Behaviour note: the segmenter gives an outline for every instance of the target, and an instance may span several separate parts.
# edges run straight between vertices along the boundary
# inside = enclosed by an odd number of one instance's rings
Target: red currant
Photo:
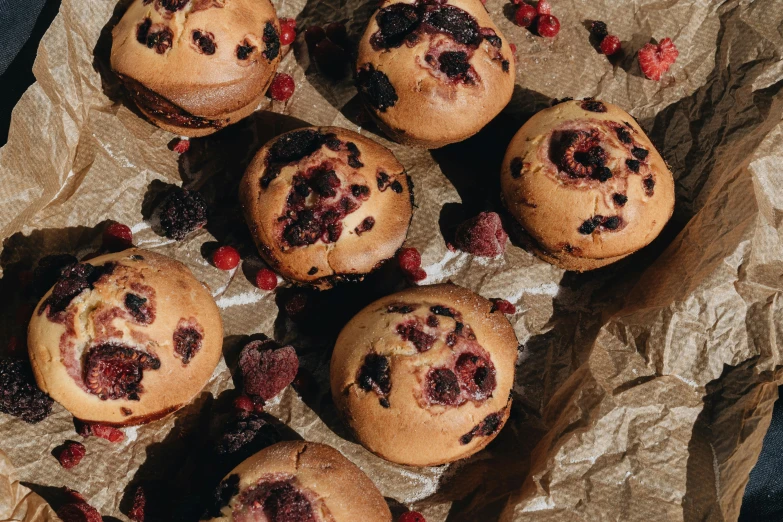
[[[537,13],[540,15],[551,15],[551,6],[548,0],[539,0],[536,7]]]
[[[560,24],[558,19],[552,15],[542,15],[538,17],[537,30],[539,35],[545,37],[552,38],[556,36],[560,29]]]
[[[602,40],[600,44],[600,48],[601,52],[607,56],[611,56],[621,50],[621,44],[620,39],[616,36],[612,35],[608,35]]]
[[[515,14],[515,23],[522,27],[530,27],[534,22],[538,15],[535,8],[528,4],[522,3],[518,8]]]
[[[281,18],[280,21],[280,41],[282,45],[290,45],[296,39],[296,34],[295,21],[291,19],[287,18]]]
[[[132,233],[129,227],[123,224],[114,222],[109,225],[103,232],[103,246],[108,249],[113,250],[122,250],[132,246]]]
[[[274,290],[277,286],[277,277],[275,273],[271,270],[267,268],[263,268],[258,271],[256,275],[256,286],[261,289],[269,291]]]
[[[240,256],[237,250],[230,246],[221,246],[213,253],[213,262],[216,267],[222,270],[226,270],[227,271],[236,268],[240,260]]]
[[[399,517],[398,522],[426,522],[426,520],[422,514],[412,511],[404,513]]]
[[[287,101],[293,95],[295,88],[295,84],[293,79],[290,75],[282,73],[275,74],[275,76],[269,88],[268,94],[273,100],[280,101]]]

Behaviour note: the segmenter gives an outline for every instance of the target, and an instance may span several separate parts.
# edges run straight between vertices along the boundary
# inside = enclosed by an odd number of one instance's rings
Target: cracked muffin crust
[[[392,522],[391,513],[382,495],[368,477],[356,466],[335,449],[320,443],[301,441],[278,442],[244,461],[227,475],[218,487],[217,500],[221,515],[211,520],[229,522]]]
[[[36,380],[40,388],[82,421],[115,426],[138,425],[163,417],[189,403],[210,378],[221,357],[223,332],[219,311],[208,289],[182,264],[159,254],[139,249],[105,255],[64,268],[54,286],[39,302],[30,322],[28,332],[28,348]]]
[[[340,333],[331,360],[331,389],[336,406],[362,445],[372,452],[392,462],[417,466],[437,465],[468,457],[486,446],[498,433],[508,418],[517,352],[517,340],[512,327],[502,312],[494,310],[491,302],[452,283],[412,288],[380,299],[359,312]]]
[[[294,282],[325,288],[340,280],[359,280],[395,254],[405,239],[412,215],[412,185],[403,167],[388,149],[356,133],[336,127],[309,127],[286,133],[270,141],[255,156],[240,184],[240,202],[251,233],[262,257],[277,273]]]
[[[386,0],[371,18],[359,45],[355,71],[357,88],[366,106],[387,134],[402,143],[434,148],[463,140],[478,132],[510,102],[515,80],[515,65],[509,42],[495,25],[480,0]]]
[[[674,180],[667,165],[637,122],[616,105],[589,99],[567,101],[541,111],[528,120],[513,138],[506,152],[501,171],[501,190],[506,207],[530,236],[532,250],[543,260],[569,270],[586,271],[610,264],[648,245],[660,232],[672,214],[674,205]]]
[[[274,6],[267,0],[134,0],[112,33],[111,65],[140,111],[161,128],[182,135],[193,137],[208,135],[249,115],[258,107],[273,77],[281,57],[280,28]]]

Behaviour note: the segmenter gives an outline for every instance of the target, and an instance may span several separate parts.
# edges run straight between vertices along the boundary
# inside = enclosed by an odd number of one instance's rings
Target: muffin
[[[220,484],[217,497],[220,504],[216,508],[220,512],[215,521],[323,522],[391,522],[391,513],[381,494],[369,478],[357,467],[336,450],[324,444],[302,441],[279,442],[265,449],[244,461],[231,472]]]
[[[508,42],[495,25],[480,0],[427,0],[423,1],[391,0],[383,3],[371,18],[359,45],[355,72],[357,89],[369,111],[386,133],[401,143],[435,148],[463,140],[475,134],[499,113],[510,102],[515,82],[515,67],[513,55]]]
[[[511,141],[502,164],[501,181],[502,196],[508,210],[529,235],[531,249],[543,260],[568,270],[586,271],[610,264],[648,245],[660,232],[672,214],[674,205],[674,181],[667,165],[644,132],[630,115],[615,105],[589,99],[581,101],[567,101],[539,112],[526,122]]]
[[[471,455],[483,448],[496,436],[508,418],[517,352],[517,341],[513,329],[503,313],[494,309],[492,303],[464,288],[451,284],[442,284],[412,288],[378,300],[359,312],[344,328],[338,337],[331,361],[331,389],[335,404],[361,444],[372,452],[389,461],[414,466],[432,466],[454,461]]]
[[[40,388],[82,421],[113,426],[137,425],[163,417],[189,403],[208,381],[221,358],[223,333],[219,311],[208,289],[195,279],[186,266],[162,255],[139,249],[105,255],[64,268],[58,280],[37,305],[28,328],[28,348],[36,380]]]
[[[142,113],[158,126],[173,133],[193,137],[208,135],[249,115],[260,103],[273,77],[281,56],[280,29],[274,6],[267,0],[135,0],[112,31],[111,66],[127,89],[130,97]]]
[[[257,153],[240,184],[240,202],[251,233],[264,260],[282,276],[294,282],[324,288],[342,280],[359,280],[395,254],[405,239],[412,215],[412,185],[403,167],[388,149],[356,133],[336,127],[312,127],[289,132],[270,141]]]

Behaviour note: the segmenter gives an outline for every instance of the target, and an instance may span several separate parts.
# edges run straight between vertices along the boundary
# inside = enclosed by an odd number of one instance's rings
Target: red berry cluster
[[[615,55],[621,48],[621,43],[618,37],[608,33],[608,29],[605,23],[601,21],[593,21],[591,24],[591,34],[595,39],[599,46],[600,52],[607,56]]]
[[[534,7],[523,0],[512,0],[512,2],[518,6],[515,16],[515,23],[522,27],[534,27],[540,36],[551,38],[556,36],[560,29],[560,25],[559,21],[555,16],[551,14],[551,6],[548,0],[538,0],[536,6]]]
[[[326,76],[336,80],[345,76],[349,58],[348,51],[350,43],[346,27],[344,22],[339,21],[328,24],[325,28],[317,25],[309,27],[305,32],[305,38],[310,56],[316,64],[320,72]]]
[[[424,280],[427,276],[426,272],[421,267],[421,256],[417,249],[412,247],[407,248],[402,248],[397,255],[399,266],[403,273],[412,281],[417,282]]]

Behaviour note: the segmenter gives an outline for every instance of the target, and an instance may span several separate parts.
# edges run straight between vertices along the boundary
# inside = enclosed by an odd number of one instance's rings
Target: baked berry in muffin
[[[387,0],[372,17],[359,44],[355,73],[357,88],[368,109],[391,137],[403,143],[435,148],[466,139],[476,133],[501,111],[511,99],[515,80],[515,65],[509,43],[494,24],[480,0]]]
[[[274,7],[268,0],[134,0],[112,33],[111,65],[126,87],[131,99],[150,120],[161,128],[182,135],[194,137],[210,134],[249,115],[259,104],[272,80],[281,57],[280,30]]]
[[[162,417],[188,404],[209,380],[222,355],[222,323],[218,309],[208,289],[182,264],[159,254],[139,249],[105,255],[65,267],[55,285],[41,300],[34,311],[28,330],[28,348],[38,386],[79,419],[89,423],[117,426],[142,424]]]
[[[405,239],[412,214],[412,185],[402,166],[388,149],[356,133],[336,127],[310,127],[286,133],[267,143],[255,156],[240,185],[240,201],[252,235],[263,258],[274,270],[292,281],[325,288],[340,280],[358,280],[394,255]]]
[[[357,467],[331,446],[312,442],[292,441],[278,443],[263,450],[241,463],[220,484],[216,494],[215,516],[212,520],[230,522],[391,522],[391,515],[382,495],[368,477]]]
[[[361,311],[347,324],[338,337],[331,361],[331,388],[335,404],[362,445],[374,453],[390,461],[415,466],[438,465],[469,456],[486,446],[498,433],[508,418],[517,352],[517,341],[513,329],[503,313],[493,307],[491,302],[464,288],[451,284],[412,288],[378,300]]]
[[[630,115],[615,105],[589,99],[564,102],[539,112],[526,122],[511,141],[503,161],[501,177],[502,195],[508,209],[530,236],[532,250],[544,260],[568,270],[586,271],[610,264],[646,246],[658,235],[672,214],[674,205],[674,181],[667,165],[644,132]]]

